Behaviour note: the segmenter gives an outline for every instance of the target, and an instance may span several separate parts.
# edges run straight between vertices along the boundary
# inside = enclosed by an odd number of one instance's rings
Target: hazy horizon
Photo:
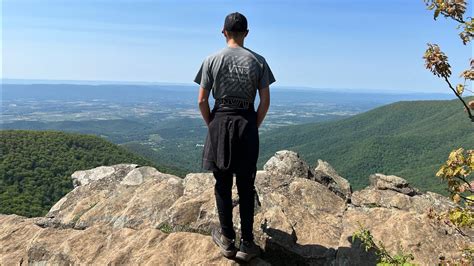
[[[181,86],[198,88],[198,84],[188,83],[178,83],[154,81],[125,81],[103,80],[65,80],[57,79],[59,80],[51,79],[17,79],[3,78],[1,84],[21,84],[26,85],[47,84],[58,85],[56,84],[71,85],[126,85],[149,86]],[[272,89],[283,90],[290,90],[316,91],[331,92],[329,91],[341,92],[379,94],[415,94],[452,95],[453,99],[455,96],[449,91],[442,91],[436,92],[412,90],[406,90],[388,89],[382,90],[362,88],[326,88],[318,87],[296,86],[282,86],[276,85],[272,86]]]

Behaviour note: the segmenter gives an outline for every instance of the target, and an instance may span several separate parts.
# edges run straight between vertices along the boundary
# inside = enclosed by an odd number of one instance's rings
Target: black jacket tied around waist
[[[202,166],[205,170],[218,171],[231,171],[235,173],[251,173],[256,170],[256,164],[258,159],[259,147],[259,140],[257,124],[256,122],[257,114],[253,107],[253,105],[247,109],[220,106],[216,104],[211,113],[211,121],[208,128],[208,132],[203,151]]]

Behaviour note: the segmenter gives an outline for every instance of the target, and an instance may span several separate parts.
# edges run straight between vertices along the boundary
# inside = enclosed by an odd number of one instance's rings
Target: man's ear
[[[246,38],[249,32],[249,30],[246,30],[245,36]]]

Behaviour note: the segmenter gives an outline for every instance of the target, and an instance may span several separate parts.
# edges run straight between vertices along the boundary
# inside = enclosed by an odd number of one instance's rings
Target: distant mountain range
[[[110,85],[115,86],[119,85],[138,86],[173,86],[186,87],[195,91],[198,86],[194,83],[170,82],[142,81],[121,81],[99,80],[65,80],[43,79],[19,79],[3,78],[1,80],[2,84],[11,85],[56,85]],[[333,92],[346,93],[367,93],[376,94],[376,93],[401,95],[402,94],[415,94],[436,95],[445,96],[450,95],[450,92],[429,92],[417,90],[408,90],[402,91],[394,89],[390,90],[385,89],[382,91],[374,89],[352,88],[320,88],[304,86],[278,86],[272,86],[272,89],[283,90],[300,90],[307,91],[328,92],[335,93]]]
[[[457,99],[448,101],[421,101],[399,102],[391,104],[348,118],[336,121],[298,125],[289,126],[267,132],[261,136],[260,168],[277,150],[286,149],[296,151],[307,161],[315,164],[317,159],[322,159],[329,162],[340,174],[349,180],[355,189],[360,189],[367,185],[367,175],[377,172],[402,176],[417,187],[427,190],[444,193],[445,186],[435,174],[439,167],[447,158],[450,151],[459,147],[474,148],[474,126],[463,111],[463,107]]]

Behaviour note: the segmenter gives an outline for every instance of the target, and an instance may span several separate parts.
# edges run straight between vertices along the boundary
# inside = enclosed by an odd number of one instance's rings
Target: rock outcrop
[[[73,173],[75,188],[54,205],[44,217],[27,218],[15,215],[0,215],[0,264],[5,265],[26,263],[37,264],[204,264],[236,264],[222,257],[209,236],[210,229],[218,224],[213,188],[214,179],[211,173],[192,173],[181,179],[175,176],[162,173],[153,168],[122,164]],[[447,198],[431,192],[421,193],[399,177],[377,174],[370,177],[371,185],[363,190],[352,192],[349,182],[340,176],[327,162],[319,161],[314,171],[296,153],[289,151],[279,151],[268,161],[263,170],[257,173],[256,186],[261,204],[256,210],[254,228],[256,240],[265,251],[261,259],[254,260],[251,264],[356,265],[373,265],[376,259],[374,254],[365,252],[358,241],[352,242],[352,235],[361,224],[368,228],[376,239],[382,241],[389,252],[396,253],[400,248],[412,252],[416,263],[424,265],[435,265],[441,255],[447,258],[460,256],[460,250],[472,244],[472,235],[465,236],[446,225],[438,223],[427,216],[428,208],[443,212],[453,206]],[[234,221],[238,230],[238,205],[234,210]],[[234,186],[234,196],[238,197]]]
[[[400,177],[392,175],[385,175],[377,173],[369,176],[370,185],[374,187],[379,190],[392,190],[410,196],[414,196],[420,192],[416,189],[411,187],[406,180]]]
[[[269,159],[263,167],[266,172],[270,175],[285,175],[293,177],[310,178],[314,176],[313,172],[305,161],[301,160],[299,155],[295,152],[286,150],[282,150],[275,153],[275,155]]]
[[[350,183],[344,178],[337,174],[330,164],[322,160],[318,160],[318,164],[314,171],[314,176],[313,180],[325,185],[333,192],[337,195],[349,202],[352,194],[352,189]]]

